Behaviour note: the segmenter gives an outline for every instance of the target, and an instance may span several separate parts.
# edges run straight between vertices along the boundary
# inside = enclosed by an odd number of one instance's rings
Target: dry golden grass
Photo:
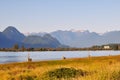
[[[0,80],[43,80],[45,79],[41,77],[43,77],[45,73],[56,69],[65,68],[73,68],[77,70],[82,70],[88,72],[88,75],[82,76],[80,76],[78,75],[72,78],[67,78],[69,79],[63,78],[57,78],[53,80],[120,80],[120,57],[119,55],[117,56],[98,57],[84,58],[77,58],[73,59],[59,60],[48,61],[34,62],[17,63],[5,64],[1,64],[0,67]],[[47,79],[44,80],[51,80],[50,78],[49,78]]]

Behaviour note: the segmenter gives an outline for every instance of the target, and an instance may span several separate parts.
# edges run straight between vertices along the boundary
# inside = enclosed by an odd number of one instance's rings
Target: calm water
[[[109,54],[112,55],[120,55],[120,51],[44,51],[46,52],[0,52],[0,63],[4,63],[17,62],[23,62],[27,61],[27,59],[28,53],[29,53],[31,58],[32,58],[33,61],[47,60],[51,60],[62,59],[63,55],[64,56],[67,58],[72,58],[76,57],[74,58],[78,57],[76,58],[83,57],[88,57],[89,53],[91,56],[108,56]]]

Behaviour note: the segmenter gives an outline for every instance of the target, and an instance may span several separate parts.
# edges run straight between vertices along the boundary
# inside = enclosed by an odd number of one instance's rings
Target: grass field
[[[84,58],[77,58],[73,59],[57,60],[50,61],[32,62],[17,63],[5,64],[1,64],[0,67],[0,80],[120,80],[120,57],[119,55],[117,56],[98,57]]]

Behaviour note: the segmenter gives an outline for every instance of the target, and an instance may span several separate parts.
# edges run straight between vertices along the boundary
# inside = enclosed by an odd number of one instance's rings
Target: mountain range
[[[43,48],[48,47],[52,48],[63,47],[75,47],[79,48],[86,47],[90,47],[96,45],[111,44],[116,43],[114,44],[119,43],[120,43],[120,31],[113,31],[107,32],[103,34],[99,34],[95,32],[91,32],[87,30],[85,31],[64,31],[60,30],[49,33],[43,32],[44,33],[39,32],[41,33],[31,33],[30,35],[26,36],[20,32],[14,27],[12,26],[7,27],[3,32],[0,32],[0,48],[10,48],[14,46],[16,44],[20,45],[18,46],[23,46],[23,45],[28,48],[36,48],[45,47]],[[67,45],[69,46],[64,46]]]
[[[18,46],[23,46],[27,48],[41,48],[39,47],[46,48],[50,48],[48,47],[52,48],[63,47],[63,45],[61,45],[61,43],[55,38],[48,34],[46,34],[43,36],[35,36],[37,35],[26,36],[20,32],[14,27],[12,26],[7,27],[3,32],[0,32],[0,48],[10,48],[14,46],[16,44],[20,45]]]
[[[91,32],[87,30],[85,31],[73,31],[69,30],[71,31],[65,31],[59,30],[57,31],[56,31],[49,33],[51,35],[57,39],[57,41],[58,39],[60,43],[63,44],[67,45],[71,47],[77,47],[77,48],[81,47],[79,48],[84,47],[90,47],[94,45],[99,45],[115,43],[120,43],[120,31],[112,31],[101,34],[99,34],[95,32]],[[43,32],[45,33],[33,33],[30,35],[35,35],[39,36],[47,34],[47,33]]]

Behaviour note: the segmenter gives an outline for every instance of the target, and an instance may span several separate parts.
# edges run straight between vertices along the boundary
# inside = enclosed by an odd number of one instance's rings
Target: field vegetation
[[[79,58],[70,59],[58,60],[48,61],[32,62],[14,63],[5,64],[1,64],[0,67],[0,80],[120,80],[120,56],[118,55],[116,56],[107,56],[97,57]]]

